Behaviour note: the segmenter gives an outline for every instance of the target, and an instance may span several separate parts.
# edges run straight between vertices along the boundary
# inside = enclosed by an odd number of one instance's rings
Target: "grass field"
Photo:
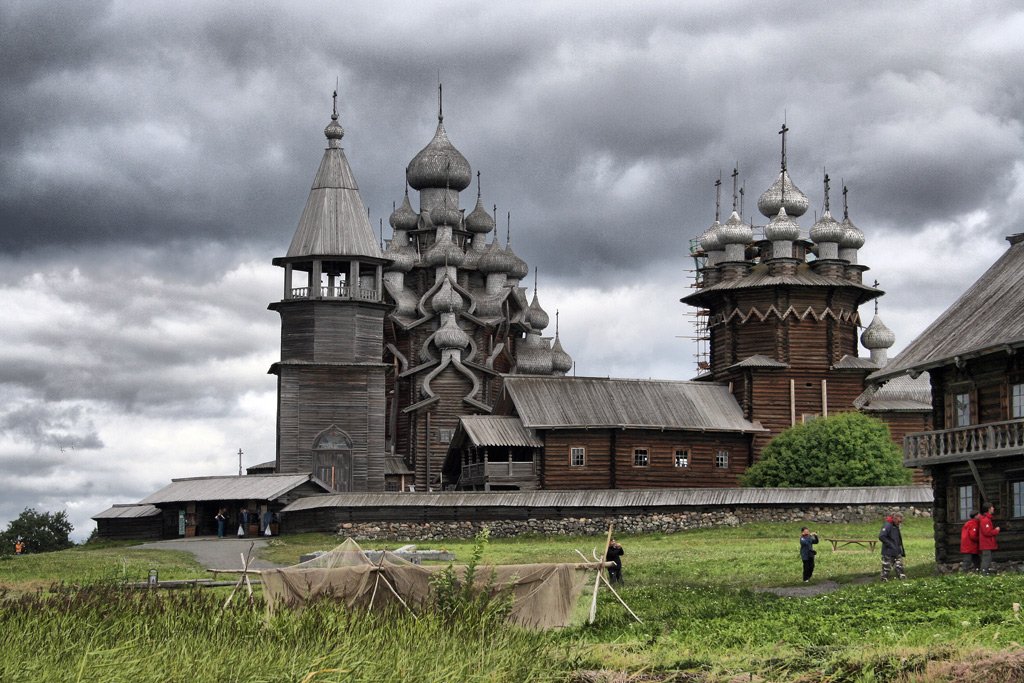
[[[827,544],[820,545],[814,582],[823,593],[801,597],[781,597],[802,592],[796,525],[767,524],[620,538],[626,550],[623,596],[645,622],[638,625],[608,594],[602,595],[596,625],[577,624],[557,632],[531,633],[508,627],[485,615],[467,613],[460,618],[349,615],[329,605],[267,620],[260,608],[243,604],[222,612],[223,593],[204,591],[136,595],[97,587],[90,592],[31,593],[55,578],[103,586],[118,578],[143,579],[150,566],[160,566],[162,577],[203,576],[201,569],[179,555],[110,548],[84,549],[0,561],[0,585],[12,591],[0,608],[0,680],[223,681],[304,681],[453,680],[535,681],[662,680],[697,681],[1024,681],[1024,626],[1012,603],[1024,602],[1024,576],[935,576],[930,520],[908,520],[904,525],[910,581],[878,583],[878,554],[862,550],[833,553]],[[574,547],[588,554],[603,538],[556,538],[493,539],[485,548],[484,563],[575,561]],[[304,534],[277,540],[263,556],[284,563],[294,563],[300,553],[334,546],[337,538]],[[873,538],[877,524],[818,526],[822,537]],[[449,541],[419,547],[444,547],[468,558],[472,543]]]

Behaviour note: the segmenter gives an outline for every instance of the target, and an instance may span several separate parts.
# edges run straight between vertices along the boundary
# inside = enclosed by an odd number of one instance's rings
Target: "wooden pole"
[[[639,623],[643,623],[641,619],[635,614],[621,596],[614,589],[609,581],[605,577],[601,576],[606,586],[610,589],[613,594],[625,608]],[[591,568],[595,566],[594,563],[590,563],[582,564],[578,563],[575,568]],[[614,565],[614,562],[602,562],[599,566],[609,567]],[[574,551],[586,560],[586,556],[577,549]]]
[[[598,589],[604,570],[604,566],[598,568],[597,576],[595,579],[590,609],[588,623],[592,623],[596,620],[597,600]],[[603,561],[607,556],[608,548],[610,547],[613,531],[613,523],[609,523],[605,547],[599,561]]]

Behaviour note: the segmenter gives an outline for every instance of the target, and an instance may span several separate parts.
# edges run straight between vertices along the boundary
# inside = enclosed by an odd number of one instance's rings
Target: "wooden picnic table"
[[[826,538],[825,540],[831,543],[833,552],[838,550],[843,547],[854,545],[874,551],[876,545],[879,541],[876,539],[854,539]]]

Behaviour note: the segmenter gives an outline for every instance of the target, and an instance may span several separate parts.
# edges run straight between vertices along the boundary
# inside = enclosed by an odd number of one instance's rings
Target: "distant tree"
[[[911,482],[911,471],[902,466],[902,450],[892,441],[887,424],[857,412],[845,412],[795,426],[782,432],[765,447],[760,460],[748,469],[742,481],[743,485],[758,487],[787,487],[899,485]]]
[[[6,530],[0,536],[0,546],[2,554],[13,554],[14,544],[19,536],[24,540],[27,552],[31,553],[55,551],[71,547],[75,544],[69,538],[73,528],[64,510],[56,513],[45,512],[41,513],[32,508],[26,508],[15,520],[11,521]]]

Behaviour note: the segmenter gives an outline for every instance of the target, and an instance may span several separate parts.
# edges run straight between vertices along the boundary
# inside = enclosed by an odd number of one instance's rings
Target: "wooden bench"
[[[834,552],[846,546],[856,545],[874,552],[878,539],[838,539],[826,538],[825,540],[831,543],[833,552]]]

